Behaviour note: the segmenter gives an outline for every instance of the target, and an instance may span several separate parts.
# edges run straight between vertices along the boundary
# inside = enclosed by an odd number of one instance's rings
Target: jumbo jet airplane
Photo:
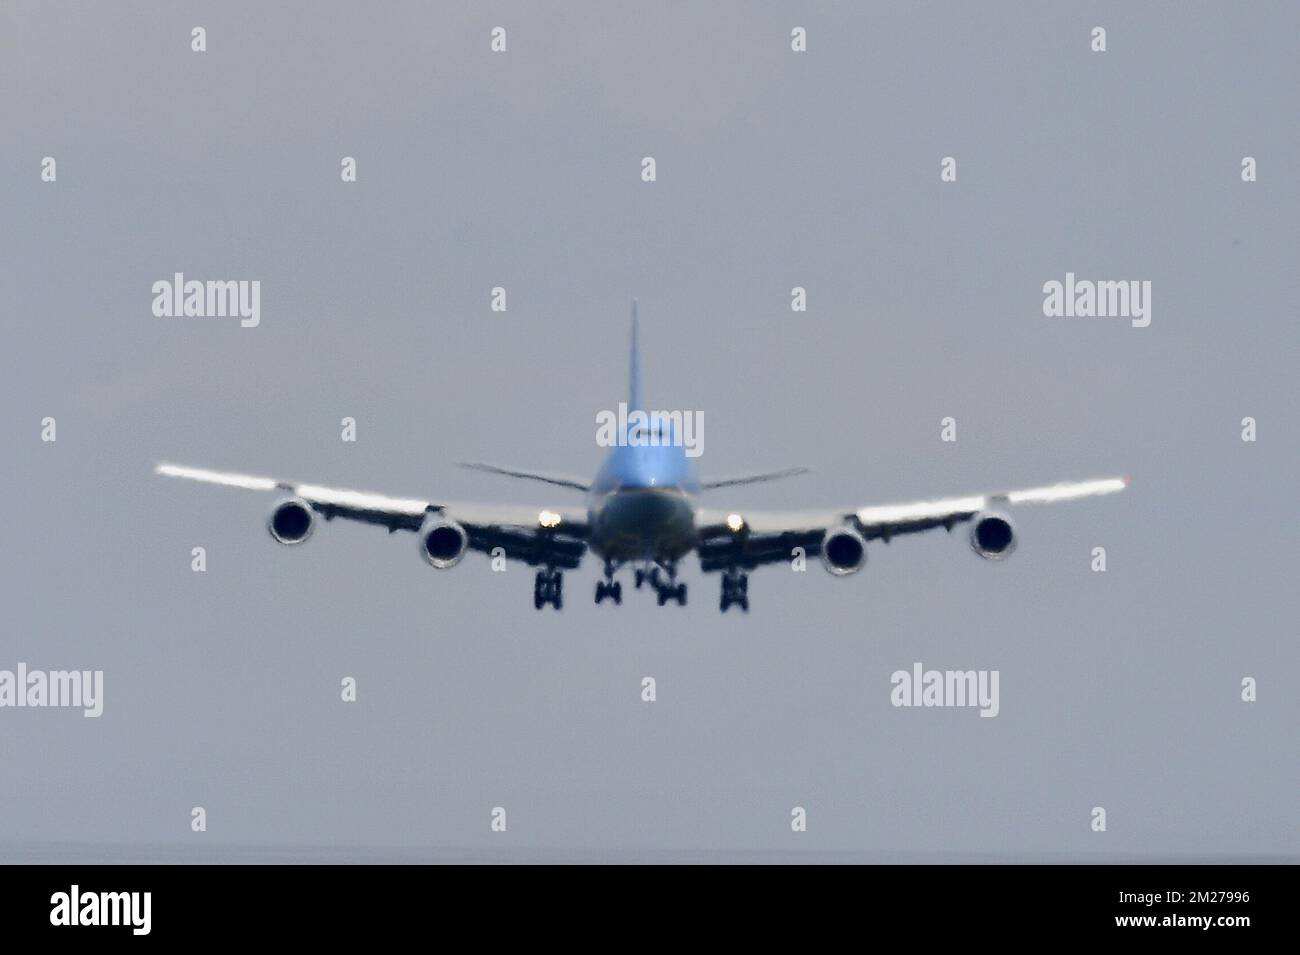
[[[632,564],[636,588],[651,585],[661,606],[671,601],[686,605],[687,585],[677,580],[679,562],[694,549],[704,572],[721,572],[721,611],[735,605],[748,612],[748,572],[761,565],[817,556],[831,575],[848,576],[865,566],[867,542],[970,522],[970,544],[979,557],[1000,561],[1013,551],[1017,538],[1004,506],[1061,501],[1119,492],[1129,484],[1125,477],[1072,482],[1025,490],[888,505],[784,512],[704,509],[698,505],[702,493],[804,473],[805,467],[701,481],[673,418],[645,412],[641,397],[637,310],[633,302],[628,420],[593,481],[488,464],[464,466],[508,477],[532,480],[586,494],[586,508],[558,507],[537,510],[512,506],[456,504],[374,494],[168,464],[157,465],[156,474],[246,489],[283,492],[286,496],[273,507],[267,524],[271,537],[285,545],[303,544],[313,532],[317,513],[328,520],[340,517],[417,533],[422,558],[439,570],[454,567],[469,550],[508,557],[535,568],[534,607],[563,607],[563,571],[577,568],[588,549],[604,562],[604,577],[596,584],[595,603],[608,598],[621,605],[623,587],[614,577],[623,566]]]

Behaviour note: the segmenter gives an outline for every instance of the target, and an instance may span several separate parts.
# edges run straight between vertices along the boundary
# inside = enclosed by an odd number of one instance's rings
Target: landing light
[[[558,526],[561,521],[561,514],[547,510],[542,510],[538,516],[539,525],[544,528],[553,528]]]
[[[745,523],[743,517],[737,513],[732,513],[727,516],[726,521],[727,526],[732,532],[739,533],[743,528]]]

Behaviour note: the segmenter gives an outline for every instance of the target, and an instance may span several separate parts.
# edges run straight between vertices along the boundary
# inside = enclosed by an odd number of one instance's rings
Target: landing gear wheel
[[[657,598],[659,606],[664,606],[669,600],[674,600],[681,606],[685,606],[687,599],[687,587],[685,583],[675,584],[677,585],[665,584],[660,586],[657,591]]]
[[[729,571],[723,574],[721,591],[720,610],[725,613],[728,608],[733,604],[740,606],[743,611],[748,612],[749,606],[747,594],[748,586],[747,575],[738,571]]]
[[[622,590],[621,583],[614,580],[614,576],[619,568],[619,564],[607,559],[604,566],[604,579],[596,583],[595,602],[598,606],[607,597],[611,598],[616,605],[621,605]]]
[[[539,571],[535,577],[534,596],[534,607],[539,610],[548,602],[558,610],[562,608],[563,575],[561,571],[555,570]]]
[[[598,581],[596,585],[595,596],[595,604],[600,605],[606,597],[612,599],[616,605],[621,605],[621,601],[622,591],[620,582],[614,582]]]

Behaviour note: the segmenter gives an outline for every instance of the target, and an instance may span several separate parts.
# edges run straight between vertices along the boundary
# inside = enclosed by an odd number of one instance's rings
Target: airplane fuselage
[[[695,514],[700,486],[694,462],[680,445],[639,446],[629,444],[612,447],[588,493],[587,505],[591,531],[590,546],[594,553],[608,561],[651,561],[670,563],[689,553],[696,544]]]

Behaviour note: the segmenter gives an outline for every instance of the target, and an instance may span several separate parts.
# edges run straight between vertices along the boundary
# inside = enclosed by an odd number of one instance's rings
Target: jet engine
[[[272,537],[281,544],[291,545],[303,543],[311,534],[314,528],[314,516],[310,505],[300,498],[293,497],[283,500],[276,504],[268,518],[267,527]]]
[[[444,569],[454,566],[461,560],[469,544],[468,534],[460,524],[448,518],[438,515],[432,515],[426,519],[419,532],[420,551],[423,557],[435,568]]]
[[[822,540],[821,551],[822,561],[827,571],[836,576],[845,576],[856,572],[864,566],[866,561],[866,541],[858,531],[846,525],[828,530]]]
[[[1013,524],[1006,515],[998,512],[986,511],[979,513],[974,517],[970,533],[970,542],[974,551],[984,559],[993,560],[1004,559],[1014,551],[1017,541]]]

